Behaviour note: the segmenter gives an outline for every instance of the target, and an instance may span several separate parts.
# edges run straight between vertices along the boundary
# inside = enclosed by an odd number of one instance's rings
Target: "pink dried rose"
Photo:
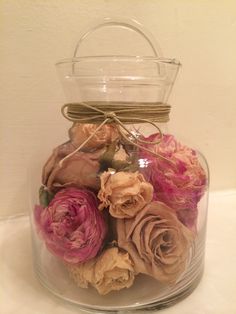
[[[112,143],[120,137],[119,134],[117,127],[113,124],[106,124],[100,128],[88,142],[84,145],[82,149],[95,149],[100,148]],[[84,124],[74,123],[72,127],[70,128],[69,132],[69,136],[72,143],[75,147],[79,147],[91,134],[95,132],[99,125],[95,124]]]
[[[151,145],[151,144],[145,145],[145,147],[166,158],[172,162],[169,162],[159,157],[156,157],[150,153],[140,149],[139,156],[143,160],[143,165],[142,172],[147,181],[148,181],[154,186],[154,199],[163,202],[175,210],[184,224],[191,228],[196,223],[197,215],[197,205],[206,190],[207,181],[206,174],[199,161],[196,151],[178,142],[173,135],[163,135],[163,138],[160,144]],[[159,134],[154,134],[144,139],[147,141],[156,141],[161,138]]]
[[[43,169],[42,179],[42,183],[47,187],[49,191],[56,191],[60,188],[72,186],[79,187],[85,187],[93,189],[98,190],[100,186],[100,182],[98,174],[100,165],[99,164],[99,159],[104,152],[104,149],[97,150],[92,153],[87,153],[79,151],[67,159],[63,161],[61,166],[59,162],[65,157],[74,151],[75,147],[69,142],[67,142],[55,148],[52,154],[46,163]]]
[[[141,173],[137,172],[134,173],[121,171],[116,173],[112,173],[112,171],[103,172],[100,178],[101,180],[101,188],[98,194],[98,197],[101,202],[99,209],[103,209],[109,206],[109,211],[112,216],[118,218],[129,218],[133,217],[147,204],[152,200],[153,196],[153,188],[151,184],[146,181]]]
[[[47,247],[52,253],[69,263],[81,263],[89,260],[96,256],[101,249],[107,234],[107,228],[105,220],[102,214],[98,209],[98,202],[94,193],[90,191],[70,187],[62,190],[58,192],[50,203],[48,207],[44,208],[36,206],[35,211],[35,218],[37,227],[45,242]]]
[[[118,246],[128,252],[134,263],[134,268],[137,273],[143,273],[152,276],[161,282],[172,283],[176,282],[179,277],[185,270],[189,257],[191,244],[193,239],[192,232],[187,228],[178,220],[174,211],[173,211],[163,203],[159,202],[152,202],[145,207],[134,219],[117,219],[117,224]]]
[[[79,286],[83,288],[87,288],[89,284],[93,286],[97,291],[100,295],[105,295],[112,291],[117,291],[122,289],[131,287],[134,281],[135,275],[133,265],[128,253],[123,252],[116,247],[112,247],[105,250],[101,255],[89,262],[83,264],[77,265],[68,266],[68,269],[71,276]]]

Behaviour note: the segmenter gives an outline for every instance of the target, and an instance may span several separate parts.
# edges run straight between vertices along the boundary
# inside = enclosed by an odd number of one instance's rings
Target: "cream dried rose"
[[[127,161],[129,158],[129,156],[125,150],[122,146],[122,144],[115,152],[114,157],[113,155],[113,160],[116,161]]]
[[[111,291],[118,290],[131,287],[134,281],[134,270],[133,265],[128,253],[121,252],[118,248],[114,247],[106,250],[98,259],[95,268],[95,277],[96,281],[95,283],[95,287],[101,295],[105,295]]]
[[[84,263],[81,263],[76,265],[70,264],[67,265],[67,268],[69,272],[71,278],[76,282],[79,287],[84,288],[88,288],[89,284],[95,282],[94,273],[94,267],[96,262],[96,258],[93,259]]]
[[[115,141],[115,140],[119,138],[119,134],[118,130],[116,126],[112,124],[107,124],[103,126],[102,126],[100,130],[97,131],[94,135],[83,147],[83,149],[95,149],[100,148]],[[98,126],[97,124],[84,124],[74,123],[74,125],[70,128],[69,132],[69,136],[72,143],[75,147],[79,147],[92,133],[94,133]]]
[[[193,237],[192,232],[179,221],[174,211],[173,211],[163,203],[159,202],[152,202],[145,207],[134,219],[117,219],[117,224],[118,246],[122,248],[128,252],[134,262],[135,272],[147,274],[162,282],[170,283],[175,282],[184,271],[189,257],[191,244]]]
[[[130,218],[134,217],[137,213],[141,211],[145,205],[152,201],[153,194],[153,188],[151,184],[146,181],[141,173],[137,172],[134,173],[121,171],[113,174],[111,170],[103,173],[100,177],[101,181],[101,188],[98,194],[98,198],[100,199],[101,203],[99,209],[104,209],[105,207],[109,207],[109,211],[112,216],[118,218]]]
[[[99,294],[103,295],[107,294],[112,291],[116,291],[120,290],[124,288],[129,288],[133,284],[135,276],[133,265],[128,253],[122,252],[116,247],[113,247],[106,250],[98,257],[92,261],[74,266],[69,265],[68,268],[70,274],[80,288],[87,288],[90,283],[94,288],[96,288]]]

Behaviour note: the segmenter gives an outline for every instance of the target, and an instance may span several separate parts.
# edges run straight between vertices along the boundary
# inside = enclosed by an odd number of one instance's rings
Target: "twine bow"
[[[73,152],[69,154],[60,161],[59,166],[61,167],[64,161],[72,156],[86,145],[104,125],[110,123],[114,123],[120,126],[118,130],[122,138],[123,138],[129,143],[137,147],[169,162],[172,161],[142,145],[148,144],[152,145],[159,144],[161,141],[163,136],[161,130],[154,122],[165,122],[169,121],[170,106],[162,103],[130,103],[92,102],[86,103],[82,102],[80,103],[70,103],[62,106],[61,111],[63,116],[70,121],[80,123],[94,123],[99,124],[95,131],[78,147]],[[124,124],[131,124],[132,123],[147,123],[156,128],[160,135],[160,139],[157,141],[147,141],[134,135]],[[142,118],[144,114],[148,119]],[[112,106],[113,111],[109,111]]]

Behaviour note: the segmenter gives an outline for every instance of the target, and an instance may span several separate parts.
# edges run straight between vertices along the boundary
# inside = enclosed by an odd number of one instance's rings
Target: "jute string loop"
[[[98,124],[104,121],[104,117],[107,118],[111,118],[110,123],[115,121],[112,121],[115,115],[121,122],[128,124],[139,123],[146,123],[146,120],[154,122],[169,122],[169,115],[171,107],[170,105],[158,102],[150,103],[141,103],[137,102],[133,103],[129,102],[102,102],[100,101],[96,102],[90,101],[92,102],[71,103],[65,104],[62,108],[62,113],[65,118],[71,121],[81,123],[94,123]],[[145,119],[142,118],[145,116]]]
[[[65,160],[69,158],[85,146],[105,124],[113,123],[120,127],[117,128],[122,138],[123,138],[129,143],[143,150],[148,152],[157,157],[164,159],[169,162],[173,162],[172,161],[142,145],[145,144],[155,145],[160,143],[162,139],[162,134],[161,129],[153,122],[165,122],[169,121],[170,105],[159,103],[134,103],[126,102],[128,103],[105,102],[91,102],[87,103],[81,102],[79,103],[70,103],[62,106],[61,111],[63,116],[70,121],[78,123],[91,123],[98,124],[98,126],[92,134],[78,147],[71,153],[62,159],[59,164],[61,167]],[[151,124],[156,129],[160,135],[160,139],[157,141],[147,141],[135,136],[124,124],[135,124],[146,123]],[[145,115],[145,119],[141,118]],[[111,107],[113,111],[110,111]]]

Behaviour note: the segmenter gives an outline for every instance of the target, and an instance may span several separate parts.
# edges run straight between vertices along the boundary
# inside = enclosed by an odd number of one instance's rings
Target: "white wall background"
[[[209,161],[211,173],[211,189],[230,189],[236,187],[236,49],[236,0],[149,0],[69,0],[0,0],[0,60],[1,65],[0,80],[0,216],[9,215],[28,210],[28,197],[27,170],[36,151],[40,151],[47,155],[52,148],[66,139],[66,128],[69,124],[60,116],[60,107],[64,101],[64,96],[56,75],[54,64],[59,59],[71,56],[82,29],[99,17],[112,16],[132,17],[144,24],[158,40],[166,57],[175,57],[183,63],[169,103],[174,106],[171,117],[171,129],[189,139],[203,152]],[[109,46],[120,47],[125,39],[113,36]],[[94,53],[103,48],[96,46],[95,39],[87,44]],[[133,53],[132,41],[128,37],[124,49]],[[144,47],[136,45],[135,49]]]

